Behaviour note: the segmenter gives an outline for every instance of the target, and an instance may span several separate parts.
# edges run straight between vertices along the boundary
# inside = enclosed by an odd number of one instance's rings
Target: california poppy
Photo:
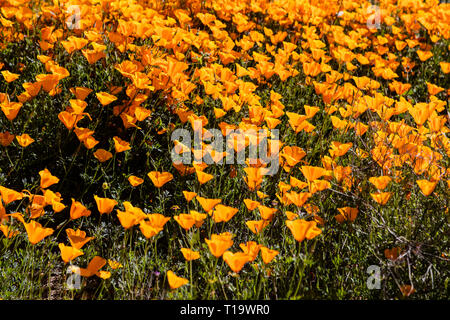
[[[213,234],[211,235],[211,239],[205,239],[205,240],[212,255],[218,258],[223,255],[224,252],[233,245],[233,242],[231,234],[227,233],[224,233],[220,234]]]
[[[67,263],[71,261],[77,257],[84,254],[81,250],[70,246],[66,246],[62,243],[59,243],[59,247],[61,254],[61,256],[64,262]]]
[[[192,215],[188,214],[179,214],[181,215],[174,216],[174,219],[183,229],[188,230],[193,226],[196,222],[195,218]]]
[[[48,169],[45,169],[41,171],[40,170],[39,174],[41,178],[40,187],[43,189],[45,189],[49,187],[54,184],[56,184],[59,182],[59,178],[56,178],[58,177],[52,175]]]
[[[131,149],[130,143],[126,142],[128,141],[123,140],[116,136],[114,137],[113,138],[114,144],[116,153],[118,153],[126,151]]]
[[[93,237],[86,237],[86,232],[79,229],[75,230],[70,228],[68,228],[65,230],[71,246],[77,249],[81,249],[86,243],[95,238]]]
[[[144,181],[145,180],[136,176],[131,175],[128,179],[129,183],[134,187],[135,187],[143,183]]]
[[[225,251],[223,254],[223,258],[224,260],[235,273],[239,272],[247,262],[251,261],[251,257],[246,253],[242,252],[233,253],[230,251]]]
[[[316,226],[318,222],[312,221],[308,221],[301,219],[297,219],[295,220],[286,220],[286,225],[290,230],[297,241],[302,242],[305,238],[311,240],[323,232]]]
[[[191,250],[192,249],[186,248],[182,248],[180,249],[184,257],[187,261],[190,261],[195,260],[200,258],[200,256],[199,252]]]
[[[261,255],[264,263],[267,264],[271,262],[275,257],[275,256],[279,254],[279,251],[267,248],[268,247],[263,246],[262,245],[260,249],[261,251]]]
[[[169,285],[171,289],[176,289],[184,285],[185,285],[189,282],[187,279],[180,277],[177,276],[173,271],[169,270],[168,272],[167,270],[167,277]]]
[[[214,209],[213,218],[216,223],[223,222],[227,222],[239,211],[238,209],[227,206],[220,204],[214,207]]]
[[[94,195],[94,198],[96,202],[98,210],[100,214],[107,214],[111,213],[114,208],[118,203],[116,200],[107,198],[101,198],[96,195]]]
[[[95,159],[96,157],[100,162],[104,162],[112,158],[113,156],[110,152],[104,149],[99,149],[94,152]]]
[[[91,212],[90,210],[89,210],[83,205],[79,202],[72,198],[72,204],[70,210],[70,218],[74,220],[75,219],[77,219],[83,216],[87,217],[90,216]]]
[[[51,228],[46,228],[42,227],[42,225],[34,220],[33,220],[28,223],[23,223],[25,227],[28,237],[29,240],[33,245],[36,244],[42,240],[46,237],[52,234],[53,234],[54,230]]]
[[[255,260],[259,252],[262,245],[259,244],[253,241],[249,241],[245,243],[242,243],[239,245],[243,252],[249,255],[250,261],[251,261]]]
[[[168,172],[163,172],[153,171],[148,173],[148,176],[152,181],[155,186],[155,187],[160,188],[165,184],[173,179],[173,175],[172,174]]]
[[[211,215],[212,212],[211,212],[214,207],[218,204],[222,202],[222,200],[220,199],[210,199],[204,198],[200,196],[196,196],[196,199],[200,204],[205,211]]]
[[[20,136],[16,136],[16,139],[18,142],[22,147],[26,147],[33,143],[35,140],[32,138],[27,134],[23,134]]]

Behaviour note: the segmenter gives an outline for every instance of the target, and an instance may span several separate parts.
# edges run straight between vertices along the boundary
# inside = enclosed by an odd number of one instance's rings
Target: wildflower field
[[[157,0],[0,0],[0,299],[246,299],[448,299],[450,295],[450,106],[450,4],[433,0]]]

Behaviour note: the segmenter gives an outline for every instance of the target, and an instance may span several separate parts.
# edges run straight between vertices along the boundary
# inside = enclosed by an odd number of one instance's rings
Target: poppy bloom
[[[196,194],[198,193],[186,191],[183,191],[183,194],[186,200],[187,201],[189,202],[198,195]]]
[[[223,258],[224,260],[234,272],[239,273],[237,272],[241,271],[244,265],[251,260],[251,257],[247,254],[243,252],[232,253],[231,251],[225,251],[223,254]]]
[[[216,223],[223,222],[227,222],[239,211],[238,209],[227,206],[220,204],[218,204],[214,209],[213,218]]]
[[[26,147],[33,143],[35,140],[32,138],[27,134],[23,134],[20,136],[16,136],[16,139],[18,142],[22,147]]]
[[[210,199],[204,198],[200,196],[195,197],[205,211],[209,214],[211,215],[211,212],[213,208],[217,205],[223,201],[220,199]]]
[[[118,203],[116,200],[107,198],[101,198],[95,195],[94,194],[94,198],[96,202],[98,210],[100,214],[107,214],[111,213],[114,208]]]
[[[165,184],[173,179],[173,175],[172,174],[168,172],[164,172],[152,171],[147,174],[155,186],[155,187],[160,188]]]
[[[0,186],[0,194],[3,201],[5,205],[7,205],[12,202],[17,200],[21,200],[22,199],[24,195],[23,194],[12,189],[7,188],[2,186]]]
[[[98,150],[94,152],[95,159],[96,157],[100,162],[104,162],[112,158],[113,156],[109,151],[102,149],[98,149]]]
[[[61,256],[64,262],[67,263],[71,261],[77,257],[84,254],[81,250],[70,246],[66,246],[62,243],[59,243],[59,247],[61,254]]]
[[[180,277],[177,276],[173,271],[169,270],[168,272],[167,270],[167,277],[169,285],[171,289],[176,289],[184,285],[185,285],[189,282],[187,279]]]
[[[181,214],[177,216],[174,216],[174,219],[183,229],[188,230],[193,226],[196,222],[195,218],[192,215],[188,214]]]
[[[191,249],[186,248],[182,248],[180,249],[184,257],[187,261],[190,261],[195,260],[200,258],[200,256],[199,252],[191,250]]]
[[[131,149],[130,143],[126,142],[128,141],[123,140],[116,136],[114,137],[113,138],[114,144],[116,153],[118,153],[126,151]]]
[[[129,183],[134,187],[135,187],[143,183],[144,181],[144,180],[138,177],[131,175],[128,179]]]
[[[49,187],[54,184],[56,184],[59,182],[59,178],[56,178],[58,177],[52,175],[48,169],[45,169],[41,171],[40,170],[39,174],[41,178],[40,187],[43,189],[45,189]]]
[[[212,255],[218,258],[222,256],[225,251],[233,245],[233,241],[230,239],[232,238],[231,234],[227,233],[223,233],[218,235],[217,234],[213,234],[211,235],[211,239],[205,239],[205,240]]]
[[[297,219],[295,220],[288,220],[285,222],[287,227],[289,228],[296,241],[302,242],[305,238],[311,240],[323,232],[316,226],[318,222],[312,221],[308,221],[301,219]]]
[[[5,80],[5,81],[9,83],[14,81],[20,77],[20,75],[19,74],[15,74],[10,72],[6,70],[0,72],[2,73],[2,74]]]
[[[269,226],[269,220],[259,220],[257,221],[251,220],[247,221],[246,220],[246,224],[249,229],[254,233],[257,234],[263,230],[268,224]]]
[[[106,92],[98,92],[100,93],[96,93],[96,95],[101,104],[104,106],[109,104],[118,99],[117,98],[117,97]]]
[[[79,218],[83,216],[87,217],[90,216],[91,212],[90,210],[89,210],[83,205],[79,202],[72,198],[72,204],[70,210],[70,218],[74,220]]]
[[[39,223],[33,220],[29,223],[23,223],[25,227],[28,237],[29,240],[33,245],[36,244],[42,240],[46,237],[52,234],[53,234],[54,230],[51,228],[45,228]]]
[[[267,248],[268,247],[261,246],[260,251],[261,249],[261,255],[264,263],[267,264],[271,262],[275,257],[275,256],[279,254],[279,251]]]
[[[80,273],[81,276],[86,277],[90,277],[94,275],[96,275],[102,279],[106,279],[110,277],[110,272],[100,270],[106,263],[106,259],[103,258],[99,256],[95,256],[89,263],[87,267],[88,268],[81,268],[79,269]]]
[[[255,260],[259,252],[262,245],[259,244],[253,241],[249,241],[245,243],[242,243],[239,245],[243,252],[249,255],[251,261]]]
[[[75,230],[73,229],[69,228],[65,230],[71,246],[77,249],[81,249],[86,243],[93,239],[95,238],[93,237],[86,237],[86,232],[78,229],[79,230]]]

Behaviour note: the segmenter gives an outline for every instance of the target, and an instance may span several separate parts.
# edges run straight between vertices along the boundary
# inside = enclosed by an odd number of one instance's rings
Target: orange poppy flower
[[[189,202],[198,195],[196,194],[198,193],[186,191],[183,191],[183,194],[186,200],[187,201]]]
[[[269,220],[258,220],[256,221],[252,220],[248,220],[250,221],[246,221],[246,224],[249,229],[255,234],[257,234],[260,232],[270,223]]]
[[[436,186],[438,181],[419,180],[416,180],[416,182],[419,186],[422,192],[425,196],[429,196],[434,190]]]
[[[286,193],[286,196],[289,201],[298,207],[302,207],[306,202],[312,195],[312,193],[302,192],[298,193],[294,191],[293,191]]]
[[[126,151],[131,149],[130,143],[119,138],[120,137],[114,136],[116,137],[113,137],[114,144],[116,153],[118,153]]]
[[[59,182],[59,178],[56,178],[58,177],[52,175],[48,169],[45,169],[41,171],[40,170],[39,174],[41,178],[40,187],[43,189],[45,189],[49,187],[54,184],[56,184]]]
[[[308,181],[310,181],[310,182],[318,179],[322,176],[326,174],[326,170],[324,168],[311,166],[302,166],[300,169],[300,170]]]
[[[72,130],[78,121],[76,120],[81,120],[81,118],[74,114],[70,113],[66,111],[63,111],[58,114],[58,119],[65,125],[68,130]]]
[[[94,275],[96,275],[104,279],[109,277],[110,276],[109,272],[104,271],[100,273],[100,269],[105,265],[107,261],[103,258],[99,256],[95,256],[89,263],[87,267],[88,268],[80,268],[79,271],[80,271],[80,275],[84,277],[90,277]]]
[[[12,189],[7,188],[2,186],[0,186],[0,191],[1,197],[5,205],[7,205],[12,202],[14,201],[23,199],[23,194]]]
[[[263,220],[267,220],[271,221],[272,220],[274,215],[278,210],[279,209],[267,207],[262,205],[259,205],[257,208]]]
[[[249,211],[252,211],[257,208],[260,204],[260,202],[249,199],[244,199],[244,203]]]
[[[346,144],[334,141],[332,142],[331,143],[331,148],[329,151],[332,158],[340,157],[341,156],[345,155],[348,151],[353,145],[353,143],[346,143]]]
[[[264,263],[267,264],[271,262],[275,257],[275,256],[279,254],[279,251],[267,248],[268,247],[263,246],[262,245],[260,249],[261,251],[261,255]]]
[[[262,245],[259,244],[253,241],[249,241],[244,244],[245,243],[242,243],[239,245],[243,252],[249,255],[250,261],[251,261],[255,260],[259,252]]]
[[[15,119],[16,118],[18,113],[22,107],[22,103],[18,102],[11,102],[7,101],[4,103],[0,103],[0,107],[3,112],[7,118],[7,119],[11,121]]]
[[[61,256],[64,262],[67,263],[71,261],[77,257],[82,255],[85,254],[81,250],[70,246],[66,246],[62,243],[59,243],[59,247],[61,254]]]
[[[153,226],[161,230],[162,230],[164,226],[170,219],[170,217],[167,217],[161,214],[155,213],[153,214],[147,214],[147,218],[149,219],[149,223]]]
[[[243,252],[232,253],[231,251],[225,251],[223,254],[223,258],[225,262],[229,265],[233,272],[237,273],[242,270],[243,266],[248,262],[251,261],[251,257],[247,254]]]
[[[98,99],[103,106],[107,105],[117,100],[117,97],[106,92],[98,92],[100,93],[96,93],[96,95]]]
[[[98,149],[98,150],[94,152],[94,156],[101,162],[103,162],[107,161],[113,157],[112,153],[104,149]]]
[[[128,179],[129,183],[134,187],[135,187],[143,183],[144,181],[144,179],[131,175]]]
[[[200,256],[199,252],[191,250],[191,249],[186,248],[182,248],[180,249],[184,257],[187,261],[190,261],[195,260],[200,258]]]
[[[117,216],[122,226],[126,229],[128,229],[137,224],[138,224],[141,219],[139,217],[132,213],[128,211],[124,211],[116,210],[117,212]]]
[[[200,184],[202,185],[209,181],[213,179],[214,177],[213,175],[202,172],[203,171],[196,170],[197,178]]]
[[[195,219],[195,223],[196,227],[200,228],[202,225],[204,221],[207,217],[207,215],[206,214],[200,213],[194,210],[190,210],[190,215]]]
[[[83,216],[87,217],[90,216],[91,212],[90,210],[89,210],[81,203],[72,198],[72,204],[70,210],[70,218],[74,220],[79,218]]]
[[[216,223],[223,222],[227,222],[239,211],[238,209],[227,206],[220,204],[214,207],[214,209],[213,218]]]
[[[369,178],[369,182],[373,184],[376,188],[380,190],[384,190],[390,182],[392,179],[388,176],[381,176],[379,177],[373,177]]]
[[[15,137],[15,135],[11,134],[8,131],[0,133],[0,145],[4,146],[5,147],[9,146],[11,144]]]
[[[297,219],[295,220],[286,220],[286,226],[290,229],[296,241],[302,242],[305,238],[311,240],[323,232],[316,226],[318,222],[314,221],[308,221],[301,219]]]
[[[54,230],[51,228],[43,228],[41,224],[33,220],[29,223],[23,223],[25,227],[28,237],[29,240],[33,245],[36,244],[42,240],[46,237],[52,234],[53,234]]]
[[[5,81],[9,83],[14,81],[20,77],[20,74],[15,74],[10,72],[10,71],[5,70],[0,72],[2,73],[2,74],[5,80]]]
[[[420,60],[423,62],[427,60],[433,56],[433,53],[431,51],[427,51],[419,50],[417,51],[417,55],[418,55]]]
[[[167,270],[167,277],[169,285],[171,289],[176,289],[184,285],[188,284],[189,281],[187,279],[180,277],[177,276],[173,271],[169,270],[168,272]]]
[[[159,233],[162,229],[153,225],[151,222],[143,220],[142,219],[139,223],[139,227],[143,235],[148,239],[153,237]]]
[[[26,147],[28,146],[35,141],[35,140],[31,138],[28,134],[23,134],[20,136],[16,136],[16,139],[18,142],[22,147]]]
[[[165,184],[173,179],[173,175],[172,174],[168,172],[163,172],[153,171],[148,173],[148,176],[151,180],[155,186],[155,187],[159,188],[163,186]]]
[[[81,249],[86,243],[93,239],[95,238],[93,237],[86,237],[86,232],[78,229],[79,230],[70,229],[72,228],[67,228],[65,231],[71,245],[73,247],[77,249]]]
[[[85,100],[86,98],[93,90],[88,88],[82,87],[75,87],[69,89],[71,93],[75,95],[76,99],[81,100]]]
[[[96,202],[98,210],[100,214],[107,214],[111,213],[114,208],[118,203],[116,200],[107,198],[101,198],[96,195],[94,195],[94,198]]]
[[[19,234],[19,231],[12,230],[11,228],[6,225],[0,224],[0,229],[6,238],[10,239]],[[0,221],[2,220],[0,214]]]
[[[211,215],[212,212],[211,211],[216,205],[222,202],[222,200],[220,199],[207,199],[200,196],[196,196],[196,200],[199,202],[202,207],[207,213]]]
[[[179,214],[181,215],[174,216],[174,219],[183,229],[188,230],[193,226],[196,222],[195,218],[192,215],[188,214]]]
[[[340,214],[335,216],[335,219],[340,223],[341,223],[346,220],[353,221],[356,219],[358,212],[358,208],[344,207],[342,208],[338,208],[338,210]]]
[[[378,203],[382,205],[385,205],[389,200],[392,194],[393,193],[387,192],[381,192],[377,193],[371,193],[371,197]]]
[[[223,233],[221,234],[213,234],[211,235],[211,239],[205,239],[205,240],[212,255],[218,258],[223,255],[224,252],[233,245],[233,240],[231,240],[232,236],[228,233]]]

